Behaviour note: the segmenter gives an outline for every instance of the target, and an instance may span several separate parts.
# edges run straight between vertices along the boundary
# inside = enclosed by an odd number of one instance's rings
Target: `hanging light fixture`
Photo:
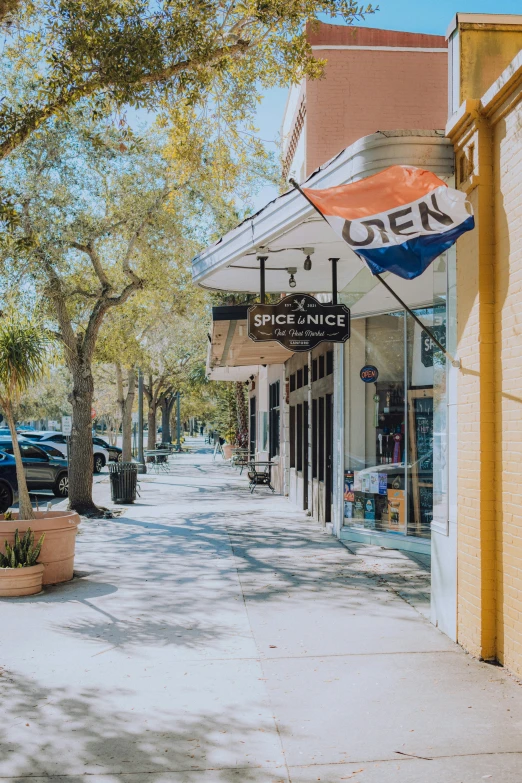
[[[309,272],[312,268],[312,263],[311,256],[314,252],[314,248],[310,247],[306,247],[302,249],[306,256],[304,263],[304,270]]]
[[[289,287],[291,288],[295,288],[297,284],[294,275],[297,271],[297,268],[291,267],[292,268],[287,268],[287,272],[290,274],[289,283]]]

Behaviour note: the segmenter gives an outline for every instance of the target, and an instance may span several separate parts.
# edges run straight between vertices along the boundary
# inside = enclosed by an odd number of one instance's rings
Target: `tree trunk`
[[[160,400],[160,404],[162,416],[162,442],[167,443],[172,443],[171,421],[171,417],[176,398],[172,393],[163,394]]]
[[[132,411],[134,403],[136,378],[135,368],[130,368],[127,373],[127,393],[125,398],[122,422],[122,460],[129,463],[132,459]]]
[[[169,402],[168,398],[163,397],[161,401],[161,412],[162,430],[162,434],[161,441],[165,443],[171,443],[170,420],[170,409]]]
[[[19,446],[14,415],[10,404],[7,404],[4,411],[7,421],[12,439],[14,456],[16,465],[16,473],[18,485],[19,507],[19,520],[31,520],[35,518],[27,486],[26,478],[20,449]]]
[[[236,382],[236,397],[237,419],[238,432],[237,437],[237,443],[239,447],[244,448],[248,447],[248,422],[247,407],[245,397],[245,387],[243,382]]]
[[[70,441],[69,468],[69,508],[84,516],[100,516],[103,511],[94,504],[92,497],[93,467],[92,420],[91,415],[94,387],[90,361],[85,359],[76,361],[70,361],[70,366],[73,382],[73,387],[70,399],[72,406],[72,431]]]
[[[116,372],[118,395],[118,403],[121,411],[122,429],[122,458],[123,462],[130,462],[132,459],[132,410],[134,402],[136,376],[134,368],[127,369],[127,388],[126,395],[124,392],[121,365],[115,364]]]
[[[149,403],[147,416],[148,426],[147,449],[151,450],[155,449],[156,439],[156,402],[153,400]]]

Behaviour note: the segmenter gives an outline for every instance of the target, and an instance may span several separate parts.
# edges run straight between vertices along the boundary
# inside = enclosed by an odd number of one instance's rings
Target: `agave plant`
[[[5,544],[5,554],[0,554],[0,568],[17,568],[30,567],[35,565],[39,556],[45,535],[44,532],[35,546],[34,541],[34,534],[29,527],[21,539],[17,528],[14,537],[14,542],[12,546],[6,541]]]

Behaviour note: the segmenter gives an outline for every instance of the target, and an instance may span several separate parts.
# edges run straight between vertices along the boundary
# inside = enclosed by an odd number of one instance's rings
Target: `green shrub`
[[[46,533],[43,533],[35,547],[34,542],[34,535],[29,527],[21,539],[17,528],[15,532],[14,541],[12,547],[6,540],[5,545],[5,554],[0,554],[0,568],[18,568],[34,566],[39,556],[44,539]]]

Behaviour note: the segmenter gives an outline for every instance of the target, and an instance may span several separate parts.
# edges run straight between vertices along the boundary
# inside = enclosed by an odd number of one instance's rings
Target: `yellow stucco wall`
[[[480,98],[499,76],[522,48],[522,28],[512,25],[475,24],[467,23],[459,26],[460,48],[460,103],[470,98]]]
[[[466,192],[474,208],[477,229],[463,236],[457,244],[457,313],[458,353],[462,363],[458,379],[458,641],[475,656],[487,659],[495,658],[522,676],[522,59],[518,58],[508,80],[499,81],[483,100],[470,101],[460,109],[448,131],[455,147],[457,187]]]
[[[493,125],[492,144],[494,159],[494,179],[493,183],[495,228],[495,327],[496,334],[495,357],[497,383],[495,412],[497,436],[496,440],[497,528],[496,566],[497,578],[497,652],[499,660],[518,673],[522,673],[522,103],[517,103]]]
[[[483,184],[472,189],[468,196],[475,214],[476,229],[459,239],[457,250],[457,325],[458,354],[461,361],[458,382],[458,559],[458,640],[474,655],[488,659],[495,657],[495,495],[494,491],[495,457],[494,375],[493,370],[495,341],[492,248],[492,231],[493,213],[487,199],[487,187]],[[490,177],[491,169],[487,147],[476,132],[466,143],[474,149],[477,171],[480,164],[482,180]]]

